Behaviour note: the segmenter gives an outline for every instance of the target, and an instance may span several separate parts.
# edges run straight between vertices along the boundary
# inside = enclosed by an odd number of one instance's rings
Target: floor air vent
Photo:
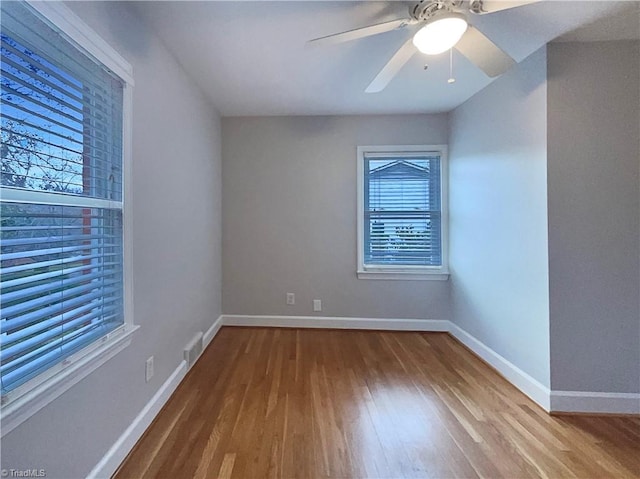
[[[192,366],[198,358],[202,352],[203,348],[203,332],[198,332],[190,342],[185,346],[184,353],[184,358],[187,362],[189,368]]]

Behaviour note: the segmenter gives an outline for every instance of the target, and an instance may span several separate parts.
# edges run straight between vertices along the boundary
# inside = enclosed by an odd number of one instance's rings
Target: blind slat
[[[73,332],[78,334],[70,334],[65,338],[65,334],[58,334],[48,341],[40,343],[29,351],[25,352],[20,356],[3,364],[0,368],[0,373],[4,377],[9,376],[12,371],[19,369],[32,363],[36,358],[41,357],[54,350],[59,350],[64,343],[69,341],[72,337],[76,337],[90,330],[100,327],[100,323],[91,323],[84,326],[78,330]]]
[[[2,48],[8,51],[11,55],[6,54],[2,56],[10,61],[13,55],[24,62],[23,70],[26,69],[35,73],[34,79],[47,84],[61,94],[69,97],[80,103],[95,104],[102,104],[106,110],[118,105],[107,95],[95,98],[95,101],[90,103],[84,96],[83,87],[83,83],[78,81],[74,82],[70,81],[69,78],[60,74],[60,68],[56,72],[53,67],[49,68],[44,62],[35,60],[33,56],[28,55],[22,51],[14,47],[9,41],[15,42],[17,39],[11,39],[6,35],[2,35]],[[105,86],[93,84],[96,90],[103,90]],[[92,85],[91,79],[88,79],[87,86]],[[53,80],[48,82],[47,77]]]
[[[20,2],[2,3],[2,85],[1,89],[3,105],[2,126],[3,156],[2,185],[48,191],[58,191],[105,199],[120,200],[121,196],[122,124],[123,82],[65,40],[28,7]],[[42,42],[47,37],[51,42]]]
[[[96,239],[113,239],[105,234],[83,234],[79,235],[73,235],[53,236],[30,238],[4,239],[1,246],[3,249],[23,245],[35,245],[57,243],[63,242],[68,243],[74,243],[80,241],[90,241]]]
[[[121,314],[121,304],[122,298],[116,295],[102,297],[81,303],[68,308],[63,313],[52,315],[46,318],[16,330],[12,332],[10,336],[7,336],[3,342],[3,346],[2,350],[20,342],[35,336],[45,331],[58,326],[67,321],[74,319],[75,317],[100,308],[115,308],[115,314]]]
[[[52,123],[68,130],[71,132],[82,135],[83,132],[82,129],[75,128],[71,126],[56,120],[44,114],[43,113],[3,99],[3,101],[7,107],[11,107],[21,111],[27,115],[32,117],[34,116],[39,118],[47,122]]]
[[[31,93],[46,98],[50,98],[61,106],[77,112],[81,118],[83,114],[82,101],[76,101],[77,105],[67,100],[73,100],[70,96],[66,95],[61,92],[51,89],[48,91],[44,89],[45,84],[40,79],[33,76],[33,72],[27,66],[23,67],[12,61],[8,55],[4,55],[2,63],[0,67],[3,77],[10,79],[13,82],[21,85],[31,91]],[[44,86],[38,86],[39,83]],[[18,75],[24,76],[24,78]]]
[[[54,305],[29,312],[23,315],[8,319],[3,319],[0,324],[2,324],[3,332],[9,335],[8,338],[11,339],[11,334],[56,315],[63,313],[60,303]],[[95,288],[91,292],[82,296],[73,298],[65,301],[64,308],[71,309],[86,304],[92,300],[111,295],[117,296],[117,288],[106,288],[96,291]]]
[[[85,293],[89,293],[93,294],[96,290],[107,290],[106,285],[112,285],[118,282],[118,279],[101,282],[93,281],[87,284],[76,286],[71,285],[62,291],[56,291],[50,292],[44,296],[33,299],[26,300],[16,305],[4,307],[1,314],[2,319],[8,320],[7,327],[10,330],[16,329],[12,323],[14,320],[19,324],[19,320],[24,314],[37,309],[40,314],[43,311],[56,311],[56,308],[61,309],[65,307],[65,303],[78,297],[83,298]],[[105,276],[109,276],[108,272]],[[104,293],[99,292],[100,295]]]
[[[25,288],[32,284],[48,280],[59,281],[61,277],[71,275],[71,274],[83,271],[89,271],[96,268],[90,264],[69,268],[46,272],[47,273],[34,274],[20,278],[2,282],[0,287],[6,290],[6,289],[20,287]],[[109,263],[101,262],[99,267],[115,267],[120,263],[113,262]],[[87,261],[84,256],[80,258],[83,263]]]
[[[2,117],[19,124],[32,133],[35,133],[30,130],[36,130],[44,134],[50,135],[54,135],[63,139],[67,139],[71,138],[71,141],[84,144],[87,140],[103,141],[104,142],[110,141],[110,151],[121,155],[121,146],[122,138],[120,133],[114,132],[113,136],[107,139],[99,132],[84,132],[82,136],[77,132],[74,137],[64,131],[57,131],[53,125],[46,125],[30,122],[26,111],[10,104],[3,104]],[[24,118],[19,118],[15,115],[20,113],[24,114]],[[9,130],[8,125],[5,129]]]
[[[5,351],[9,354],[14,354],[15,350],[9,349],[21,344],[22,342],[33,339],[37,339],[41,335],[54,328],[61,328],[63,324],[73,320],[77,317],[89,314],[93,311],[101,310],[116,315],[120,313],[120,304],[121,298],[115,297],[105,297],[90,302],[66,311],[63,313],[38,322],[13,333],[10,342],[5,342],[2,350],[4,355]]]
[[[58,363],[70,355],[95,341],[109,332],[117,328],[119,324],[115,322],[106,322],[96,325],[93,330],[82,335],[70,337],[61,344],[57,345],[34,359],[23,364],[21,367],[2,375],[3,389],[10,390],[17,387],[31,379],[50,367]]]
[[[0,202],[1,221],[0,238],[0,377],[3,397],[124,323],[122,192],[123,116],[124,82],[99,62],[77,47],[26,2],[1,2],[0,92],[2,103],[0,114],[0,132],[2,136],[2,167],[0,178],[7,200]],[[83,196],[83,202],[68,202],[69,194]],[[14,394],[21,394],[31,387],[28,383]]]
[[[80,126],[90,124],[101,129],[105,129],[109,119],[108,115],[100,113],[91,114],[90,110],[84,111],[80,117],[72,115],[55,105],[57,101],[54,98],[42,100],[48,100],[48,103],[38,99],[35,96],[20,92],[6,84],[2,84],[1,88],[3,101],[5,109],[9,107],[27,112],[31,115],[36,114],[41,118],[45,119],[50,122],[54,122],[53,118],[56,118],[55,123],[60,126],[64,127],[81,135],[83,134],[82,128],[75,128],[69,124]],[[25,101],[19,102],[11,96],[18,97]],[[69,122],[63,124],[63,120]],[[38,109],[32,106],[37,105]]]
[[[82,245],[78,246],[68,246],[44,249],[38,250],[34,250],[3,254],[0,254],[0,261],[4,261],[14,259],[21,259],[25,257],[25,253],[28,253],[28,257],[50,255],[61,253],[66,253],[92,249],[92,245]],[[102,247],[112,247],[117,246],[116,244],[106,244]]]
[[[0,360],[3,366],[10,367],[19,358],[37,349],[53,340],[63,337],[65,333],[65,330],[69,331],[88,321],[92,321],[103,316],[117,313],[118,306],[113,304],[105,308],[103,301],[99,303],[93,303],[84,307],[73,310],[72,314],[65,314],[65,318],[74,318],[72,319],[63,319],[62,315],[57,317],[55,321],[45,321],[38,323],[39,331],[31,333],[20,338],[13,338],[13,343],[3,348]]]
[[[92,281],[97,279],[109,277],[118,270],[109,270],[102,267],[98,267],[97,272],[93,272],[72,276],[63,275],[57,279],[46,281],[36,285],[3,294],[3,303],[8,304],[20,300],[25,300],[33,296],[42,296],[62,287],[68,288],[73,285],[85,283],[88,281]],[[98,288],[98,283],[93,281],[94,286]]]
[[[36,68],[46,67],[51,71],[55,71],[55,79],[84,94],[83,87],[88,86],[99,94],[107,96],[111,89],[114,82],[122,83],[103,67],[67,42],[61,42],[58,33],[54,31],[47,25],[42,24],[32,11],[26,12],[26,7],[18,2],[9,2],[2,10],[3,35],[4,45],[10,45],[26,54],[25,60]],[[33,27],[28,23],[36,23]]]
[[[3,285],[11,273],[18,273],[28,271],[32,271],[32,274],[41,273],[43,269],[52,267],[63,266],[67,264],[91,260],[97,258],[112,258],[121,256],[121,252],[114,252],[112,253],[106,252],[84,255],[80,255],[72,256],[51,260],[28,263],[10,267],[2,268],[0,272],[0,279]]]
[[[35,143],[52,147],[62,151],[67,151],[72,154],[81,156],[84,155],[82,142],[74,140],[73,138],[36,126],[15,118],[7,114],[5,109],[2,116],[12,121],[20,122],[32,129],[47,135],[51,140],[51,135],[59,137],[59,144],[39,138],[36,139],[33,135],[34,132],[29,132],[33,136],[29,136],[26,132],[21,132],[2,125],[1,129],[6,133],[10,135],[16,135],[25,139],[30,139]],[[94,147],[94,150],[107,154],[112,152],[118,148],[114,144],[106,149]],[[73,162],[73,159],[47,154],[50,156],[66,161]],[[29,150],[18,145],[12,145],[12,147],[25,151]],[[93,161],[107,164],[107,160],[98,158]],[[81,165],[85,164],[80,161],[75,163]],[[81,150],[73,150],[74,146]]]
[[[442,264],[441,252],[440,211],[441,194],[440,183],[440,158],[435,156],[403,158],[399,155],[388,156],[376,155],[370,158],[365,155],[365,175],[364,208],[365,246],[364,263],[368,265],[413,265],[438,266]]]
[[[101,307],[100,322],[109,315],[122,323],[122,258],[121,211],[75,206],[53,206],[14,203],[2,204],[3,222],[11,224],[10,228],[2,229],[2,269],[1,298],[3,305],[0,324],[2,335],[2,358],[12,357],[21,364],[7,373],[2,373],[3,391],[25,379],[15,375],[16,371],[31,371],[30,362],[40,362],[40,347],[48,347],[52,341],[51,327],[75,320],[80,316]],[[39,256],[43,261],[13,266],[12,261],[31,261]],[[113,311],[104,309],[104,304],[112,303]],[[57,338],[61,345],[67,340]],[[28,339],[29,343],[17,345]]]

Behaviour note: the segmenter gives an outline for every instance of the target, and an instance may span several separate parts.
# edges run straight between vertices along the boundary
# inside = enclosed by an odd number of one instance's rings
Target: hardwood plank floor
[[[544,477],[571,478],[640,477],[640,417],[550,416],[450,336],[443,333],[427,333],[241,328],[223,327],[118,471],[116,479],[156,477],[181,478],[254,478],[271,477],[304,478],[407,478]]]

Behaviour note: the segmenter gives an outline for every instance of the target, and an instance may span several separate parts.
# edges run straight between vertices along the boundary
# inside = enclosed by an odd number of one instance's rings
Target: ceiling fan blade
[[[310,45],[331,45],[351,41],[357,39],[375,35],[397,29],[403,28],[411,24],[412,20],[405,18],[385,22],[344,32],[313,39],[307,42]]]
[[[477,29],[471,26],[467,30],[455,47],[463,55],[482,70],[490,77],[496,77],[504,73],[515,64],[514,60]]]
[[[543,0],[472,0],[470,6],[470,12],[477,14],[486,14],[514,8],[541,1]]]
[[[382,91],[414,54],[416,49],[412,42],[412,38],[409,38],[399,49],[387,63],[365,90],[366,93],[376,93]]]

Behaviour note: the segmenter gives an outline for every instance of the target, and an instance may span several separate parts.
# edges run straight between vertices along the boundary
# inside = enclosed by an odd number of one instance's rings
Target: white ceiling
[[[492,81],[462,56],[454,52],[454,72],[457,82],[448,85],[449,67],[448,53],[433,57],[415,54],[382,93],[364,94],[364,89],[410,34],[405,30],[394,31],[334,46],[310,47],[305,44],[309,39],[406,16],[410,2],[298,1],[171,1],[167,2],[140,2],[134,6],[164,40],[167,46],[208,96],[223,116],[412,113],[449,112]],[[638,14],[638,2],[548,1],[470,19],[472,23],[515,59],[520,61],[549,41],[605,16],[614,15],[618,22]],[[597,29],[599,37],[618,30],[610,22]],[[588,29],[577,38],[568,36],[568,40],[590,40]]]
[[[558,38],[556,41],[566,42],[570,41],[585,42],[593,41],[634,40],[640,39],[640,2],[628,2],[620,7],[614,10],[610,15],[606,15],[586,25],[576,29]]]

